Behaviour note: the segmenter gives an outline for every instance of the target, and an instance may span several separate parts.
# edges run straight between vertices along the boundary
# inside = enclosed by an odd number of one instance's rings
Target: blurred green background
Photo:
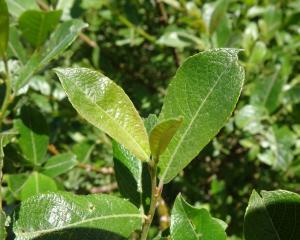
[[[48,128],[49,143],[47,156],[68,152],[76,155],[77,161],[71,170],[54,178],[56,189],[63,189],[82,194],[100,192],[112,192],[119,195],[113,170],[113,159],[111,143],[109,138],[79,117],[68,101],[52,69],[58,66],[81,66],[99,70],[119,84],[131,98],[142,116],[146,117],[151,113],[159,113],[168,83],[175,73],[178,66],[189,56],[206,49],[226,47],[243,49],[240,54],[240,60],[246,71],[246,79],[242,94],[236,109],[226,125],[220,132],[190,165],[164,189],[163,198],[166,203],[159,206],[159,215],[166,215],[179,191],[192,204],[206,205],[214,217],[220,218],[229,224],[227,231],[232,239],[241,239],[243,228],[243,217],[252,189],[262,190],[285,189],[300,193],[300,54],[300,1],[284,0],[270,1],[243,0],[194,1],[182,0],[84,0],[40,1],[36,4],[28,0],[22,2],[25,10],[38,7],[44,10],[62,9],[61,22],[76,17],[89,24],[83,33],[64,54],[33,77],[28,85],[22,89],[24,95],[19,95],[10,115],[12,120],[7,125],[16,124],[14,119],[22,117],[22,109],[36,113],[40,123]],[[25,179],[34,171],[40,172],[38,168],[33,168],[22,158],[18,138],[5,148],[5,205],[8,210],[27,196],[22,191]],[[20,51],[26,63],[27,56],[35,51],[35,47],[26,40],[18,26],[19,11],[13,3],[19,1],[7,1],[11,15],[11,34],[20,45]],[[152,229],[153,234],[166,225],[157,218]],[[18,60],[11,60],[10,65],[18,68]],[[10,55],[12,59],[17,55],[11,51]]]

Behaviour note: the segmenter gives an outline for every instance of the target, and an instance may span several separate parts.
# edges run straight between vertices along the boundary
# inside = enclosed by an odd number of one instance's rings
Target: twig
[[[91,39],[85,34],[81,32],[79,34],[79,38],[88,45],[93,48],[94,48],[98,47],[97,43]],[[50,9],[50,8],[45,2],[41,0],[37,0],[37,3],[41,9],[45,11],[49,11]]]
[[[154,216],[157,205],[158,200],[160,197],[162,190],[162,186],[161,188],[157,187],[157,167],[158,159],[152,159],[152,161],[149,165],[149,171],[151,179],[151,201],[149,211],[147,217],[147,218],[144,223],[142,228],[141,239],[142,240],[146,240],[148,235],[149,230]]]
[[[115,182],[112,183],[107,185],[106,185],[98,187],[95,187],[91,188],[90,192],[93,193],[109,193],[114,191],[118,189],[118,184]]]

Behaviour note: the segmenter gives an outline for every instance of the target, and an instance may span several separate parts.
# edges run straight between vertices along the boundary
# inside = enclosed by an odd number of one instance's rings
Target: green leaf
[[[68,68],[64,69],[56,69],[56,72],[69,99],[73,106],[79,113],[83,117],[92,124],[112,137],[118,142],[123,145],[138,158],[143,161],[148,161],[150,153],[147,134],[141,118],[129,98],[121,88],[108,78],[99,72],[83,68]]]
[[[261,196],[254,190],[251,195],[245,216],[244,231],[245,240],[270,240],[293,239],[300,239],[300,198],[299,194],[283,190],[269,191],[261,191]]]
[[[43,167],[42,169],[42,173],[46,175],[51,177],[55,177],[66,172],[70,170],[75,166],[77,165],[77,160],[75,155],[71,153],[64,153],[52,157],[48,159],[46,163]]]
[[[183,116],[184,120],[182,125],[169,144],[165,153],[161,155],[159,165],[161,182],[167,183],[173,179],[201,150],[218,132],[224,125],[231,114],[238,100],[242,88],[244,77],[244,72],[238,61],[237,55],[240,50],[232,49],[216,49],[199,53],[187,59],[179,69],[170,84],[159,119],[160,121],[179,116]]]
[[[210,18],[209,26],[210,34],[214,33],[215,31],[221,23],[222,22],[227,10],[228,5],[229,1],[227,0],[220,0],[216,2],[215,5],[214,9]]]
[[[26,65],[21,68],[18,73],[18,77],[13,80],[14,91],[18,90],[29,82],[31,77],[38,71],[44,67],[54,58],[61,54],[76,38],[80,32],[87,25],[80,20],[71,20],[63,23],[51,34],[50,38],[43,47],[39,51],[34,53],[28,61]]]
[[[132,154],[122,145],[113,140],[113,146],[114,166],[116,178],[119,188],[121,195],[127,198],[137,206],[141,205],[142,181],[142,162],[138,159]]]
[[[77,196],[71,193],[63,192],[55,193],[43,194],[30,198],[22,203],[19,211],[17,214],[18,218],[14,222],[13,230],[18,240],[41,239],[61,239],[78,240],[83,239],[87,240],[92,239],[104,239],[102,240],[117,239],[115,234],[113,238],[111,233],[115,233],[124,237],[128,237],[133,231],[141,228],[142,220],[143,216],[136,207],[126,200],[107,195],[97,195]]]
[[[208,211],[204,208],[196,208],[190,205],[179,195],[178,195],[175,201],[174,206],[172,210],[171,217],[171,225],[170,229],[172,240],[209,240],[226,240],[226,235],[224,227],[224,222],[221,223],[221,220],[213,218]]]
[[[47,12],[35,10],[28,10],[21,15],[19,19],[19,27],[25,39],[27,39],[33,46],[38,47],[42,45],[45,41],[50,33],[54,30],[58,23],[60,19],[62,13],[63,12],[59,10],[57,11],[47,11]]]
[[[5,0],[0,0],[0,56],[1,54],[2,58],[5,58],[6,53],[7,49],[9,33],[9,15],[7,5]]]
[[[149,116],[148,117],[144,119],[144,125],[147,131],[148,135],[149,135],[151,130],[154,128],[158,121],[158,119],[156,115],[154,114],[149,114]]]
[[[28,10],[36,9],[37,11],[39,8],[39,7],[36,2],[36,0],[7,0],[8,10],[9,8],[9,13],[13,16],[17,18],[24,12]]]
[[[8,46],[8,50],[9,56],[13,56],[20,60],[21,64],[24,65],[26,64],[27,60],[26,52],[25,49],[22,44],[18,31],[16,27],[10,27],[10,31]]]
[[[16,120],[15,123],[16,129],[20,132],[19,145],[25,158],[31,163],[35,166],[39,166],[45,159],[46,154],[49,141],[48,130],[47,124],[45,119],[41,113],[30,107],[23,107],[21,111],[21,119]]]
[[[72,152],[76,155],[77,159],[77,161],[82,162],[80,163],[85,163],[89,161],[91,154],[95,147],[95,144],[90,144],[87,142],[82,142],[75,144],[72,148]]]
[[[14,174],[4,175],[4,179],[7,184],[9,189],[13,196],[15,198],[18,200],[22,199],[21,198],[20,194],[29,176],[28,174],[24,173],[20,174]]]
[[[2,210],[1,208],[0,210],[0,240],[5,240],[7,235],[6,230],[5,221],[6,223],[6,215]]]
[[[173,118],[165,120],[160,122],[151,130],[149,138],[151,153],[154,158],[157,159],[166,149],[171,140],[181,125],[183,120],[182,116],[177,118]]]
[[[271,69],[270,70],[271,74],[265,75],[264,74],[262,78],[258,78],[256,82],[255,83],[255,87],[250,99],[251,103],[257,105],[266,107],[270,113],[274,112],[278,106],[279,105],[282,94],[283,87],[287,79],[280,74],[281,72],[281,65],[276,65]]]
[[[55,181],[51,178],[40,173],[36,172],[32,172],[32,173],[26,181],[23,186],[21,192],[21,199],[22,201],[34,195],[47,192],[50,191],[55,191],[58,189],[56,184]]]

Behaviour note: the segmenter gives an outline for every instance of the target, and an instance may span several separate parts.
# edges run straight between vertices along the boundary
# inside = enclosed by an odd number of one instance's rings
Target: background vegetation
[[[227,232],[234,239],[241,239],[243,230],[243,217],[252,189],[262,190],[285,189],[300,193],[300,79],[299,70],[300,24],[300,1],[250,0],[243,1],[233,0],[206,1],[196,0],[97,0],[27,1],[7,0],[10,16],[9,68],[14,72],[28,61],[30,55],[43,50],[42,46],[58,23],[67,21],[72,18],[81,19],[88,25],[78,39],[61,55],[31,77],[30,82],[21,89],[10,106],[4,125],[5,129],[13,127],[22,131],[29,115],[34,115],[36,131],[40,133],[39,143],[46,143],[47,149],[41,150],[40,164],[31,163],[26,144],[19,135],[5,148],[4,183],[4,208],[8,213],[21,201],[34,193],[62,189],[81,194],[104,192],[120,195],[113,170],[112,142],[108,137],[79,117],[68,101],[52,68],[58,66],[81,66],[99,70],[120,85],[131,98],[142,116],[147,117],[149,113],[159,113],[167,85],[178,67],[188,56],[207,49],[224,47],[241,48],[240,59],[246,71],[246,80],[238,106],[228,123],[201,153],[176,179],[166,186],[159,207],[159,216],[155,219],[156,227],[151,228],[153,237],[159,228],[164,230],[168,224],[160,216],[168,216],[171,205],[179,192],[192,204],[207,205],[213,216],[225,220],[229,225]],[[46,11],[61,9],[62,13],[51,17],[58,21],[45,32],[45,37],[31,39],[23,13],[31,8]],[[47,165],[58,160],[52,157],[69,160],[63,172],[47,173]],[[42,184],[37,188],[32,188],[37,178]],[[4,75],[4,64],[0,62],[0,74]]]

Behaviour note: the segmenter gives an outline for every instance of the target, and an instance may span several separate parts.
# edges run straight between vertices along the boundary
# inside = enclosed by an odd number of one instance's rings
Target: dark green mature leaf
[[[39,7],[36,2],[36,0],[7,0],[8,10],[9,8],[9,13],[13,16],[17,18],[24,12],[28,10],[36,9],[37,11],[39,8]]]
[[[47,12],[35,10],[28,10],[21,15],[19,19],[19,27],[22,32],[23,35],[33,46],[38,47],[42,45],[44,43],[48,36],[54,29],[57,25],[60,19],[62,13],[63,12],[59,10],[57,11],[47,11]]]
[[[0,54],[4,59],[4,57],[6,54],[8,42],[9,32],[9,17],[7,5],[5,0],[0,0]]]
[[[196,208],[190,205],[179,195],[178,195],[175,201],[171,216],[171,225],[170,230],[171,232],[171,236],[173,240],[210,240],[226,240],[226,235],[224,225],[219,219],[212,218],[208,211],[204,208]]]
[[[251,195],[245,216],[244,229],[244,235],[246,240],[271,240],[294,239],[300,239],[300,198],[299,194],[283,190],[271,191],[261,191],[261,196],[254,190]]]
[[[22,203],[14,223],[13,230],[18,240],[41,239],[45,239],[52,236],[56,239],[69,239],[75,240],[83,239],[87,240],[91,239],[111,239],[101,234],[102,231],[115,233],[127,238],[133,231],[141,228],[143,216],[136,207],[126,200],[107,195],[98,195],[77,196],[73,194],[65,192],[43,194],[30,198]],[[93,236],[93,231],[98,231],[99,235],[95,238]],[[31,211],[34,207],[35,211]]]
[[[49,142],[48,129],[46,121],[41,113],[32,108],[28,107],[23,107],[21,111],[21,119],[15,120],[15,125],[19,132],[20,133],[19,144],[25,158],[35,166],[41,165],[41,163],[45,160],[45,156],[47,151],[47,147]]]
[[[178,118],[173,118],[165,120],[160,122],[151,130],[149,138],[150,147],[152,156],[156,159],[165,151],[168,145],[175,134],[181,125],[184,118],[180,117]]]
[[[36,172],[32,172],[32,173],[23,185],[22,187],[21,194],[21,200],[24,200],[34,195],[44,193],[50,191],[54,191],[58,190],[57,186],[54,180],[51,178],[40,173]]]
[[[0,240],[5,240],[7,235],[6,230],[5,224],[6,220],[6,215],[2,210],[1,208],[0,210]]]
[[[137,156],[141,161],[148,161],[150,153],[148,138],[143,122],[133,104],[123,90],[111,80],[99,72],[83,68],[68,68],[64,69],[57,69],[56,72],[69,99],[75,109],[88,121],[95,126],[108,134],[118,142],[123,145],[131,152]]]
[[[179,69],[170,84],[168,90],[161,113],[159,117],[160,121],[179,116],[183,116],[184,120],[182,125],[169,144],[165,153],[161,155],[159,164],[161,181],[166,183],[172,180],[200,151],[218,132],[224,125],[231,114],[236,104],[242,88],[244,77],[244,73],[243,68],[239,65],[237,55],[239,51],[235,49],[216,49],[200,53],[187,59]]]
[[[75,155],[71,153],[64,153],[52,157],[48,159],[46,163],[43,167],[42,169],[42,173],[46,175],[51,177],[55,177],[72,169],[78,163]]]
[[[122,195],[127,198],[137,206],[141,205],[142,181],[142,162],[138,159],[132,154],[122,145],[113,140],[113,146],[114,166],[116,177],[118,183],[119,189]]]
[[[52,59],[56,57],[64,51],[76,38],[80,32],[87,25],[79,20],[71,20],[63,23],[56,29],[50,37],[49,41],[47,41],[45,45],[29,59],[26,65],[22,67],[18,73],[19,76],[15,79],[13,79],[13,83],[15,91],[18,90],[29,82],[31,77],[38,71],[47,65]]]

